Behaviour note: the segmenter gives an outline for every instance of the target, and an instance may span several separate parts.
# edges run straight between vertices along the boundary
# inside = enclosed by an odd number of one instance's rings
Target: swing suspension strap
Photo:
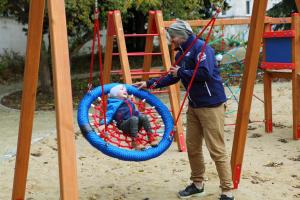
[[[175,120],[174,126],[175,125],[177,125],[181,113],[183,109],[184,104],[191,88],[193,82],[198,69],[202,58],[206,47],[209,40],[217,17],[221,11],[220,7],[219,9],[216,10],[216,13],[212,18],[201,31],[192,42],[188,47],[183,53],[172,66],[175,67],[184,57],[187,53],[194,45],[208,27],[211,26],[209,30],[204,44],[201,50],[201,52],[197,63],[194,70],[192,77],[185,94],[183,102],[181,104],[180,109]],[[171,72],[169,71],[168,71],[164,74],[149,87],[149,89],[154,89],[157,84],[166,76]],[[171,133],[174,134],[174,133],[175,132]]]
[[[98,56],[99,60],[100,74],[100,83],[102,91],[103,91],[104,91],[103,72],[102,57],[101,43],[100,34],[100,30],[99,13],[98,4],[97,0],[95,0],[94,22],[94,34],[92,44],[91,60],[90,65],[90,74],[88,86],[88,91],[90,91],[92,89],[93,85],[93,69],[94,63],[95,43],[97,39]],[[105,132],[107,131],[106,118],[106,110],[107,104],[106,106],[105,96],[104,92],[102,94],[103,107],[104,121]]]
[[[213,29],[216,18],[221,11],[220,9],[217,9],[216,15],[212,18],[211,22],[211,26],[210,28],[204,44],[201,51],[199,58],[194,70],[192,77],[190,81],[186,92],[182,103],[181,104],[180,109],[178,113],[175,122],[175,126],[178,123],[179,119],[180,116],[187,97],[188,95],[194,80],[196,74],[200,64],[202,58],[208,42],[209,42],[210,37]]]

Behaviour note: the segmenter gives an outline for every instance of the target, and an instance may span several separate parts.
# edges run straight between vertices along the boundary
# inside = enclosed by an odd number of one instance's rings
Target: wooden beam
[[[295,0],[295,1],[297,8],[299,14],[300,12],[300,0]]]
[[[154,31],[156,28],[155,20],[154,15],[155,15],[155,11],[149,11],[148,26],[147,34],[155,33],[154,32]],[[151,67],[152,61],[152,55],[145,55],[144,58],[143,67],[143,71],[145,72],[149,72]],[[153,42],[154,36],[148,36],[146,37],[145,52],[147,53],[151,53],[153,50]],[[145,81],[149,79],[149,75],[143,75],[141,79]]]
[[[113,15],[114,17],[114,22],[118,46],[118,48],[120,55],[119,54],[120,58],[121,67],[123,71],[123,76],[126,84],[132,84],[132,80],[130,70],[129,62],[127,54],[127,51],[124,34],[120,11],[116,10],[115,10]]]
[[[77,172],[75,138],[73,123],[74,123],[73,116],[71,81],[69,57],[68,44],[65,9],[65,2],[61,0],[51,0],[46,2],[48,2],[51,46],[51,51],[53,70],[54,88],[56,115],[56,120],[58,143],[60,186],[60,198],[63,200],[68,200],[70,199],[74,200],[78,198]]]
[[[115,30],[113,16],[113,11],[109,11],[107,15],[107,26],[106,43],[105,56],[103,72],[103,80],[104,84],[108,84],[110,81],[111,73],[110,75],[112,64],[112,58],[113,46]]]
[[[291,79],[292,77],[292,70],[266,70],[265,73],[268,73],[271,77],[272,79],[277,78]]]
[[[31,140],[36,98],[36,94],[38,78],[38,72],[39,68],[40,56],[42,37],[43,23],[45,4],[45,0],[41,0],[37,1],[30,1],[27,44],[25,64],[24,77],[23,89],[22,98],[20,119],[19,126],[19,132],[17,150],[16,158],[14,179],[12,195],[12,200],[25,199],[26,181],[27,177],[29,160]]]
[[[267,0],[254,0],[252,15],[251,19],[248,43],[248,47],[246,53],[245,66],[241,89],[240,98],[240,102],[238,108],[237,118],[233,144],[231,162],[234,187],[237,188],[239,183],[242,164],[243,159],[246,140],[248,124],[252,98],[258,63],[259,56],[259,52],[261,45],[261,41],[263,33],[264,25],[263,21],[260,19],[264,18],[267,4]]]
[[[214,26],[233,25],[239,25],[250,24],[250,18],[238,18],[234,19],[217,19],[214,25]],[[265,19],[264,23],[276,24],[280,24],[291,23],[291,19],[290,17],[282,18],[274,18],[265,16],[264,15]],[[204,26],[210,21],[208,20],[187,20],[188,23],[193,27],[199,27]],[[173,20],[171,21],[164,21],[164,26],[167,28],[176,21]]]
[[[272,112],[272,77],[270,73],[268,73],[265,71],[263,79],[264,87],[264,105],[265,123],[265,132],[270,133],[273,131]],[[266,59],[266,45],[264,41],[263,46],[263,51],[262,60],[265,61]],[[264,32],[270,32],[272,28],[271,29],[271,24],[267,23],[266,23],[264,28]]]
[[[292,77],[292,84],[293,112],[293,138],[296,139],[300,139],[300,107],[299,109],[300,103],[300,79],[298,75],[300,72],[300,57],[299,59],[300,51],[300,14],[296,13],[292,15],[292,28],[295,32],[295,36],[292,40],[292,61],[295,65],[295,70],[293,70]],[[299,6],[299,2],[298,0],[298,4]]]
[[[164,25],[162,13],[161,11],[156,11],[155,20],[156,20],[157,30],[159,34],[160,45],[160,49],[163,54],[162,61],[163,61],[163,65],[165,68],[168,72],[171,66],[171,63],[168,45],[167,42],[166,31]],[[174,85],[169,86],[169,96],[172,109],[172,113],[174,118],[176,117],[179,112],[180,106],[179,108],[180,105],[178,101],[179,97],[178,98],[179,93],[177,91],[176,84]],[[177,143],[179,151],[183,151],[182,152],[186,151],[186,147],[184,137],[184,132],[181,119],[179,119],[176,128],[176,132],[175,136]]]

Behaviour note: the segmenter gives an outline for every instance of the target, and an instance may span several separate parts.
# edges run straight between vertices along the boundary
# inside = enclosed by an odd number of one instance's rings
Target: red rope
[[[93,123],[91,123],[94,127],[99,136],[105,140],[106,142],[114,145],[118,147],[123,148],[132,149],[132,137],[129,135],[119,130],[114,123],[110,123],[107,127],[107,130],[100,130],[100,125],[101,127],[100,121],[102,121],[104,117],[103,106],[103,101],[101,101],[94,106],[94,113],[90,114]],[[137,107],[142,108],[144,111],[140,113],[146,114],[150,122],[152,129],[153,134],[149,137],[147,132],[143,129],[139,131],[137,141],[145,146],[147,146],[153,137],[157,137],[161,135],[157,132],[162,128],[162,126],[158,120],[157,111],[156,113],[152,107],[147,107],[142,103],[133,99],[131,99]]]
[[[175,125],[177,125],[180,116],[185,102],[190,90],[196,74],[200,64],[202,58],[206,47],[208,42],[213,29],[214,24],[216,19],[216,17],[213,17],[211,21],[212,21],[212,25],[211,25],[210,29],[206,38],[206,40],[202,48],[198,61],[196,65],[190,82],[189,83],[187,90],[185,94],[184,99],[180,107],[180,109],[177,116],[175,121]]]
[[[196,37],[184,52],[172,66],[174,66],[174,67],[182,60],[189,50],[190,50],[210,24],[212,24],[211,25],[210,29],[206,38],[206,40],[203,46],[200,54],[199,59],[195,67],[194,72],[191,79],[184,97],[184,99],[180,107],[180,109],[175,121],[174,125],[177,125],[181,113],[183,109],[184,104],[188,95],[195,77],[197,71],[205,50],[206,46],[208,42],[216,20],[216,18],[221,11],[222,10],[218,9],[215,16],[210,20],[202,30]],[[152,84],[149,88],[149,89],[153,89],[167,74],[169,74],[170,71],[168,71]]]
[[[193,46],[202,35],[207,28],[212,22],[214,18],[212,18],[201,31],[192,42],[184,52],[172,66],[175,67],[184,57],[187,53]],[[168,71],[164,74],[149,87],[149,89],[154,89],[157,84],[166,76],[170,73],[170,70]]]
[[[91,60],[90,67],[90,74],[88,86],[88,90],[89,92],[92,88],[93,84],[93,70],[94,62],[95,46],[95,42],[97,38],[98,57],[99,59],[100,80],[100,83],[102,91],[102,97],[103,101],[105,97],[104,90],[103,74],[102,55],[101,44],[100,31],[99,12],[99,11],[97,7],[95,7],[94,16],[94,34],[92,44]],[[103,117],[104,123],[105,131],[107,130],[106,117],[106,106],[107,108],[106,101],[103,105],[103,111],[104,119]]]

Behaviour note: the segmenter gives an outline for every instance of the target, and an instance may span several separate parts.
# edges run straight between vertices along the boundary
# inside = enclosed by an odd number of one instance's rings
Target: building
[[[231,8],[230,9],[226,11],[221,13],[218,17],[219,18],[246,18],[250,17],[252,13],[253,5],[254,0],[226,0],[229,5]],[[233,38],[239,40],[246,41],[248,38],[248,33],[249,29],[248,25],[236,25],[234,26],[226,26],[224,30],[224,34],[226,38],[227,37]],[[282,1],[283,0],[268,0],[267,9],[267,10],[271,8],[276,4]]]
[[[231,7],[230,9],[225,12],[222,12],[220,16],[218,17],[223,18],[243,18],[250,17],[252,13],[253,4],[254,0],[226,0],[227,2]],[[267,9],[267,10],[271,8],[276,4],[282,1],[283,0],[268,0]]]

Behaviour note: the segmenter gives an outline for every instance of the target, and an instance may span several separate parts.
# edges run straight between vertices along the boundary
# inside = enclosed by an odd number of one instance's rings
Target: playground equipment
[[[108,84],[104,85],[104,81],[109,81],[110,73],[104,77],[102,61],[102,54],[100,40],[100,33],[99,9],[96,1],[94,15],[94,34],[92,46],[90,69],[90,74],[87,93],[81,101],[78,107],[77,117],[79,126],[83,135],[89,142],[93,146],[105,154],[122,160],[131,161],[144,161],[158,156],[164,152],[172,143],[174,135],[173,126],[173,120],[167,107],[157,98],[148,92],[141,90],[129,85],[126,85],[127,90],[131,96],[130,100],[135,103],[140,113],[146,114],[152,128],[152,134],[148,135],[145,130],[141,129],[136,140],[143,145],[149,147],[144,151],[134,151],[131,144],[133,139],[130,135],[124,133],[118,129],[113,121],[107,123],[106,113],[107,109],[107,95],[109,91],[115,84]],[[124,79],[131,82],[131,76],[129,68],[128,55],[134,56],[155,55],[161,55],[161,53],[149,53],[141,52],[127,53],[125,44],[124,35],[122,31],[118,36],[120,39],[120,45],[125,46],[120,49],[122,50],[121,61],[122,69],[124,69]],[[93,70],[96,41],[97,41],[98,52],[100,73],[100,86],[93,90]],[[163,136],[157,147],[152,149],[148,144],[154,137],[158,138],[158,136]],[[108,20],[111,26],[113,25],[112,18],[115,12],[117,20],[121,20],[119,11],[112,11],[108,13]],[[112,59],[112,55],[119,55],[119,53],[112,53],[110,50],[106,59],[108,62],[109,68],[111,68]],[[142,34],[142,36],[153,36],[159,34]],[[141,34],[127,34],[127,36],[141,36]],[[141,72],[135,71],[137,76],[148,72]],[[108,25],[108,31],[114,31],[114,29]],[[158,132],[164,127],[164,135]],[[105,128],[100,129],[102,120]],[[136,101],[135,97],[140,97],[140,102]],[[161,118],[164,125],[158,123]],[[178,145],[184,151],[184,145]],[[108,32],[111,37],[115,33]],[[117,30],[122,30],[122,27],[117,27]],[[157,75],[163,72],[153,72]],[[146,103],[151,105],[146,107]],[[153,14],[156,12],[149,12]]]
[[[56,119],[58,148],[60,183],[60,195],[61,199],[79,199],[78,190],[77,177],[75,143],[73,120],[73,112],[71,88],[71,82],[69,58],[65,10],[64,1],[58,0],[52,0],[48,2],[49,25],[50,29],[51,44],[55,97]],[[42,38],[42,32],[45,4],[45,0],[39,1],[30,1],[28,33],[24,78],[19,132],[14,181],[12,195],[12,200],[21,200],[25,199],[25,193],[31,142],[33,119],[35,107],[39,62]]]
[[[115,10],[108,12],[107,34],[106,41],[106,51],[104,65],[105,66],[103,74],[105,84],[110,82],[112,62],[112,56],[116,55],[120,57],[121,71],[114,71],[122,73],[124,82],[128,84],[132,84],[132,74],[143,80],[148,80],[150,75],[156,75],[161,76],[169,70],[171,63],[165,30],[163,24],[163,17],[161,11],[150,11],[149,14],[147,34],[124,34],[123,29],[120,11]],[[145,52],[127,52],[125,41],[125,37],[146,37]],[[179,114],[179,84],[175,85],[169,86],[167,91],[163,91],[164,92],[168,93],[171,105],[171,110],[174,118]],[[186,151],[182,123],[180,118],[177,124],[176,122],[176,128],[175,139],[177,143],[179,151]],[[144,61],[142,70],[130,70],[128,56],[144,56]],[[163,62],[164,70],[151,70],[152,56],[161,56]],[[153,52],[153,42],[154,36],[158,36],[161,52]],[[117,39],[118,53],[113,53],[113,44],[115,38]],[[162,91],[157,91],[161,93]]]
[[[257,67],[261,44],[262,33],[260,29],[264,24],[274,24],[291,23],[291,18],[273,18],[264,16],[267,0],[261,1],[256,0],[254,3],[251,19],[220,19],[216,21],[215,26],[233,25],[250,24],[249,36],[245,59],[245,66],[240,96],[235,130],[234,139],[232,150],[231,162],[233,178],[234,188],[238,188],[241,173],[241,169],[244,151],[250,112],[251,103],[253,94],[253,90],[257,72]],[[208,20],[189,20],[188,23],[193,27],[205,26]],[[294,78],[298,80],[294,82],[295,87],[299,87],[299,72],[295,72]],[[299,97],[300,93],[298,93],[292,97],[296,100],[294,101],[297,105],[299,102]],[[165,27],[169,27],[174,21],[165,21]],[[300,0],[296,1],[298,9],[300,11]],[[295,49],[296,53],[293,55],[300,55],[299,50]],[[295,41],[299,41],[299,36],[295,36]],[[172,58],[174,59],[175,52],[172,52]],[[299,61],[294,65],[299,65]],[[294,106],[295,108],[300,106]],[[296,120],[299,120],[298,116]]]
[[[164,126],[164,133],[158,146],[154,148],[148,148],[142,151],[130,150],[131,138],[120,132],[113,123],[108,125],[109,126],[107,130],[99,131],[101,130],[96,131],[99,127],[99,121],[104,120],[103,111],[102,99],[97,109],[93,102],[101,97],[102,93],[108,94],[111,88],[117,85],[112,83],[113,84],[106,84],[103,91],[100,86],[87,93],[80,103],[78,110],[78,122],[84,136],[92,145],[105,154],[122,160],[131,161],[142,161],[154,158],[162,154],[172,144],[173,138],[173,130],[174,122],[167,107],[156,97],[148,92],[129,85],[126,85],[127,90],[129,95],[132,95],[144,101],[136,106],[148,117],[153,129],[153,134],[158,135],[158,131],[163,125],[156,123],[158,116],[155,115],[154,108],[158,112],[162,119]],[[149,142],[145,139],[148,133],[144,132],[139,132],[138,139],[143,144],[145,145]],[[92,106],[97,111],[91,116],[95,120],[91,123],[89,117],[89,110]],[[145,108],[143,102],[147,102],[152,108]],[[100,115],[97,115],[96,112],[100,112]],[[132,101],[137,101],[132,98],[131,98]]]
[[[245,67],[242,84],[241,90],[235,130],[231,159],[232,173],[234,187],[237,188],[239,183],[243,158],[249,120],[249,116],[253,92],[260,51],[261,43],[262,38],[264,30],[264,21],[262,20],[265,16],[265,13],[267,5],[268,0],[255,0],[253,6],[249,35],[247,51],[246,52]],[[296,87],[300,87],[298,71],[294,75],[297,82],[297,84],[295,80]],[[294,103],[299,104],[299,93],[292,98],[296,98],[295,99]],[[299,43],[300,36],[296,34],[294,40]],[[296,0],[298,11],[300,10],[300,0]],[[299,48],[293,49],[296,51],[294,55],[300,55]],[[299,60],[294,65],[300,65]],[[297,117],[298,121],[300,118]],[[299,114],[300,112],[296,113]]]
[[[119,38],[118,43],[119,49],[119,53],[112,53],[111,49],[106,52],[108,63],[106,66],[106,73],[102,74],[101,51],[99,49],[101,89],[99,88],[89,91],[80,104],[78,112],[78,120],[80,128],[86,139],[95,147],[106,154],[123,160],[140,161],[150,159],[159,155],[169,147],[173,138],[173,130],[171,133],[170,124],[173,120],[166,118],[167,109],[163,110],[160,108],[167,108],[159,103],[158,99],[148,93],[146,93],[128,85],[127,86],[128,92],[138,97],[142,97],[142,101],[146,100],[150,105],[156,107],[163,119],[165,125],[166,125],[164,137],[160,142],[158,147],[141,152],[142,151],[129,151],[122,148],[127,146],[133,138],[128,139],[127,134],[120,134],[118,130],[115,128],[112,122],[107,126],[112,126],[112,131],[108,131],[106,123],[106,100],[104,94],[108,93],[110,88],[114,86],[114,84],[106,85],[104,87],[104,77],[106,77],[105,81],[107,82],[110,74],[111,63],[112,55],[121,55],[121,64],[124,74],[124,79],[131,83],[129,65],[125,43],[122,27],[117,27],[120,22],[120,11],[109,12],[108,21],[108,36],[110,37],[115,35]],[[176,66],[184,57],[188,53],[190,49],[207,28],[211,25],[200,55],[199,60],[195,67],[194,73],[189,84],[181,106],[176,116],[174,126],[176,126],[180,120],[180,115],[192,84],[202,56],[203,56],[205,47],[209,40],[218,12],[206,26],[197,36],[191,44],[172,66]],[[90,123],[88,111],[90,107],[93,107],[100,111],[100,115],[91,114],[94,119],[93,125]],[[129,55],[161,55],[161,53],[152,53],[152,46],[149,52],[135,52]],[[150,87],[152,90],[158,82],[164,77],[168,75],[170,71],[165,71]],[[93,129],[99,129],[99,120],[104,120],[105,130],[103,131],[99,130],[97,134]],[[101,96],[102,97],[100,106],[96,106],[91,103]],[[116,31],[111,27],[113,19],[119,19],[116,24]],[[107,46],[111,48],[113,39],[109,37]],[[95,37],[94,38],[92,48],[92,62],[93,64],[93,56]],[[95,32],[99,32],[98,28],[99,26],[97,22],[95,24]],[[165,30],[162,26],[161,33],[157,36],[162,36],[163,32],[165,35]],[[97,34],[98,42],[98,48],[100,45],[99,34]],[[161,12],[156,11],[149,14],[159,13],[162,18]],[[162,49],[163,51],[166,44],[161,44]],[[151,122],[155,122],[154,117],[152,117]],[[141,137],[137,138],[137,139],[146,141]],[[155,124],[154,128],[158,128],[158,124]],[[149,23],[153,24],[151,17]],[[127,145],[121,144],[123,140]],[[163,62],[165,65],[165,59],[163,56]],[[148,36],[148,34],[143,34],[143,36]],[[147,66],[148,71],[151,66]],[[149,114],[153,111],[145,112]],[[144,106],[142,109],[147,110]],[[152,100],[156,98],[156,102]],[[183,136],[179,138],[183,140]],[[184,142],[185,141],[179,141],[179,143]],[[92,65],[91,63],[91,72],[92,70]],[[141,74],[145,73],[144,70]],[[164,56],[166,55],[164,50]],[[153,43],[152,39],[150,42]],[[98,14],[96,9],[96,14]]]
[[[54,81],[58,142],[59,167],[60,179],[60,195],[61,199],[78,199],[78,190],[76,166],[75,139],[74,138],[73,117],[70,72],[68,46],[67,40],[66,19],[64,1],[58,0],[48,1],[52,55],[53,73]],[[18,142],[12,198],[14,200],[24,199],[25,193],[29,159],[33,120],[35,106],[39,61],[42,37],[42,28],[44,15],[45,1],[31,1],[30,6],[27,48],[24,78],[24,86],[23,90]],[[263,32],[264,24],[263,20],[267,4],[267,0],[255,0],[251,20],[249,39],[245,63],[245,68],[238,112],[231,161],[233,173],[233,179],[235,188],[237,188],[239,183],[247,131],[251,103],[258,61],[259,53]],[[299,72],[293,74],[297,77],[297,87],[299,87]],[[300,9],[300,0],[295,0],[299,11]],[[299,49],[296,49],[294,55],[300,55]],[[299,34],[293,39],[299,42]],[[294,64],[299,66],[299,60]],[[299,93],[296,98],[299,100]],[[245,19],[248,23],[250,19]],[[241,21],[237,20],[236,23]]]
[[[300,42],[299,38],[300,34],[300,15],[296,13],[292,15],[292,29],[283,31],[271,31],[271,24],[266,24],[265,27],[263,51],[263,61],[260,67],[265,70],[264,77],[264,83],[265,115],[265,129],[267,133],[271,133],[273,128],[272,115],[272,95],[271,86],[273,78],[286,78],[292,80],[292,84],[293,126],[293,139],[300,139],[300,111],[299,107],[300,87],[297,81],[299,81],[298,78],[300,70],[300,59],[299,55],[300,51]]]

